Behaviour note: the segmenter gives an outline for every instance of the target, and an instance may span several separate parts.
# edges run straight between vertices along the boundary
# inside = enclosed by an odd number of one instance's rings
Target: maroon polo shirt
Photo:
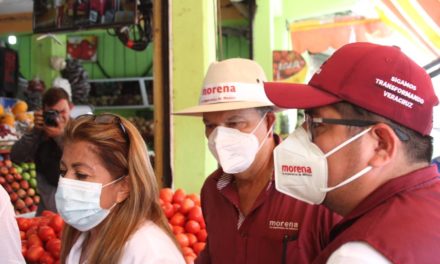
[[[353,241],[359,241],[366,242],[393,263],[415,263],[439,263],[440,245],[440,176],[435,166],[430,166],[393,179],[389,181],[377,189],[361,202],[353,211],[337,224],[331,232],[331,242],[313,263],[326,263],[331,254],[344,244]]]
[[[196,260],[196,263],[226,263],[230,264],[237,263],[243,264],[270,263],[310,263],[319,253],[327,242],[327,236],[331,228],[340,217],[330,213],[325,207],[307,204],[278,192],[275,188],[274,180],[270,181],[265,189],[261,192],[249,214],[245,217],[239,212],[239,197],[232,176],[224,173],[219,169],[207,178],[202,189],[201,197],[203,213],[208,234],[208,244]]]

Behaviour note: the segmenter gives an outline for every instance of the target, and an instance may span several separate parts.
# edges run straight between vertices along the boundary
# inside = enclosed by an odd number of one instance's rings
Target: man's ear
[[[396,157],[397,153],[398,146],[401,144],[399,139],[391,127],[383,123],[379,123],[372,128],[371,133],[373,138],[375,150],[374,148],[374,156],[370,159],[369,164],[374,167],[381,167],[388,164]]]
[[[272,112],[267,112],[266,116],[267,126],[267,130],[269,130],[274,126],[276,118],[275,113],[271,111]]]
[[[130,191],[130,187],[128,179],[128,177],[123,178],[119,184],[119,189],[117,193],[116,202],[119,203],[123,202],[129,195]]]

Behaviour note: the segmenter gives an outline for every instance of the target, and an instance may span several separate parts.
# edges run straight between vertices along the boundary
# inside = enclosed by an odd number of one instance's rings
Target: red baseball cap
[[[345,45],[336,51],[317,71],[307,85],[281,82],[266,82],[264,85],[267,96],[276,106],[283,108],[293,108],[308,109],[333,104],[342,101],[346,101],[387,118],[416,131],[424,135],[430,135],[433,123],[433,107],[438,104],[438,99],[435,94],[431,79],[424,69],[419,66],[402,52],[399,47],[378,45],[372,43],[358,42]]]

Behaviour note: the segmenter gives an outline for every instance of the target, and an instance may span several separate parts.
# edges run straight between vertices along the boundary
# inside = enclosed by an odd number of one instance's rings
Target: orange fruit
[[[0,118],[0,123],[2,124],[6,124],[12,127],[14,127],[15,120],[14,116],[10,113],[7,113],[3,115]]]
[[[22,112],[24,113],[18,113],[15,115],[15,119],[18,121],[28,121],[29,119],[29,118],[26,112]]]
[[[24,101],[20,101],[22,100],[18,101],[13,105],[13,106],[11,110],[14,115],[17,115],[19,113],[25,113],[27,111],[28,107],[27,103]]]
[[[0,105],[0,116],[4,114],[4,109],[3,105]]]

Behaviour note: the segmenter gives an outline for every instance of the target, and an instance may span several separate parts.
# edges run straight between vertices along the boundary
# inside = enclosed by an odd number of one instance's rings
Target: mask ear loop
[[[367,167],[363,169],[354,175],[347,179],[341,182],[335,186],[326,188],[320,188],[321,193],[322,192],[328,192],[343,186],[359,178],[370,171],[372,168],[372,166],[367,166]],[[350,143],[364,135],[369,132],[372,128],[372,126],[349,139],[325,154],[324,156],[327,157],[339,150]]]
[[[102,188],[103,188],[110,185],[115,183],[125,178],[127,175],[123,175],[125,176],[122,176],[117,179],[102,186]]]

